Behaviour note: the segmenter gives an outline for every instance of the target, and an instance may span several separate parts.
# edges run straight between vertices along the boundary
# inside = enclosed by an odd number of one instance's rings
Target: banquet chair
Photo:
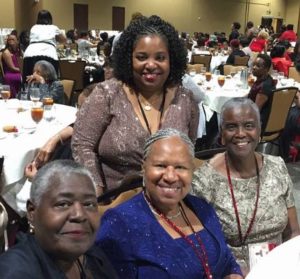
[[[201,72],[202,67],[204,67],[204,64],[187,64],[187,71],[188,73],[192,71],[194,71],[198,74],[202,73]]]
[[[285,127],[286,120],[291,106],[298,89],[297,87],[284,87],[286,88],[281,88],[273,90],[273,93],[271,99],[271,106],[269,114],[266,122],[262,128],[261,135],[261,140],[258,147],[259,151],[270,154],[272,149],[268,149],[267,143],[273,145],[278,146],[278,141]]]
[[[300,82],[300,74],[296,69],[295,67],[290,67],[289,70],[288,76],[289,78],[293,78],[296,82]]]
[[[210,68],[210,65],[212,57],[211,55],[206,55],[194,54],[192,55],[191,64],[203,64],[206,68],[208,72]]]
[[[225,64],[224,67],[224,75],[226,76],[231,74],[231,72],[233,72],[237,73],[237,72],[242,70],[245,67],[243,66],[235,66],[227,64]]]
[[[101,216],[110,208],[116,207],[118,205],[128,200],[136,195],[142,191],[142,183],[143,185],[142,176],[140,175],[128,175],[123,179],[118,187],[114,189],[108,191],[98,197],[98,210]]]
[[[65,99],[65,105],[72,105],[73,93],[75,82],[74,80],[70,80],[64,79],[65,80],[60,80],[61,84],[62,83],[64,90],[65,96],[64,101]]]
[[[66,79],[75,81],[74,90],[75,91],[79,91],[83,89],[84,87],[84,72],[86,64],[86,62],[81,60],[74,61],[68,60],[59,60],[60,78],[61,80]]]
[[[238,55],[234,56],[234,66],[248,66],[248,62],[250,57],[248,56],[236,56]]]
[[[200,160],[204,160],[202,161],[208,160],[214,156],[215,155],[219,153],[225,152],[226,150],[226,148],[224,147],[216,147],[218,148],[214,148],[203,150],[196,152],[195,153],[195,158],[199,159]]]

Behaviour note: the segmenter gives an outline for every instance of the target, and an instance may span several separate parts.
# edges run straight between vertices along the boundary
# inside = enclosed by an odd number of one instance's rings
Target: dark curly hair
[[[132,57],[133,51],[137,42],[141,37],[148,36],[158,36],[165,41],[169,52],[170,62],[170,72],[164,86],[166,88],[171,85],[181,84],[181,80],[186,70],[187,56],[187,51],[184,45],[180,39],[178,33],[172,25],[157,16],[151,16],[150,18],[144,17],[131,22],[127,28],[122,34],[113,52],[113,65],[115,77],[131,87],[134,87],[133,72]]]

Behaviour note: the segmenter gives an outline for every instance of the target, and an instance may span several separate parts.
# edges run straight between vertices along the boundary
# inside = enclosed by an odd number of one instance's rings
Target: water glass
[[[29,92],[30,96],[30,99],[34,102],[38,102],[40,99],[40,89],[35,87],[31,87],[33,88],[30,88]]]

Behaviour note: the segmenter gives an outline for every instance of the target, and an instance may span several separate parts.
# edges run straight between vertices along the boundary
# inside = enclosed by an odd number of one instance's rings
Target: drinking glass
[[[37,124],[42,120],[44,112],[43,106],[41,105],[34,105],[31,109],[31,116],[34,122]]]
[[[248,86],[251,88],[253,85],[255,81],[254,76],[250,75],[249,76],[247,82],[248,80]]]
[[[211,80],[212,76],[211,72],[206,72],[205,75],[206,81],[209,82]]]
[[[31,87],[29,91],[30,95],[30,99],[35,103],[39,101],[40,99],[40,92],[39,88],[33,87],[32,88]]]
[[[53,117],[52,112],[53,103],[54,103],[53,99],[49,94],[48,96],[44,96],[43,98],[44,112],[44,116],[45,120],[50,121],[51,121]]]
[[[282,72],[278,72],[278,80],[280,83],[281,79],[285,78],[284,77],[284,73]]]
[[[233,68],[230,72],[231,77],[233,78],[235,75],[236,74],[236,70],[234,69]]]
[[[2,85],[1,92],[1,96],[4,101],[7,102],[7,101],[10,97],[11,95],[10,86],[8,85]]]
[[[225,81],[225,76],[221,75],[219,76],[218,77],[218,83],[221,89],[224,85]]]
[[[205,68],[207,67],[201,67],[200,72],[202,75],[205,75],[207,69]]]
[[[215,75],[218,76],[220,75],[220,71],[216,69],[214,72]]]

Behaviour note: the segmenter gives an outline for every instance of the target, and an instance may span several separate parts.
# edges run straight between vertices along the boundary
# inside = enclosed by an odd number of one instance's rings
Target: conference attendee
[[[289,70],[289,66],[290,68],[293,64],[293,62],[292,61],[287,59],[284,57],[286,50],[284,46],[280,44],[278,44],[272,48],[270,55],[272,59],[272,61],[273,69],[278,71],[279,72],[283,72],[286,77],[288,76]]]
[[[296,42],[297,40],[297,34],[293,31],[293,27],[295,27],[291,24],[288,24],[286,27],[286,31],[285,31],[280,35],[279,40],[280,41],[288,40],[290,42]]]
[[[62,31],[56,26],[52,24],[52,16],[50,12],[46,10],[41,10],[38,14],[37,19],[37,23],[31,28],[30,33],[30,44],[26,49],[24,54],[23,73],[23,81],[25,81],[27,76],[32,74],[35,63],[40,60],[45,60],[51,63],[54,67],[58,74],[58,57],[56,49],[56,43],[65,43],[66,39]]]
[[[254,37],[251,42],[250,41],[249,47],[251,50],[251,51],[260,53],[262,52],[267,53],[267,49],[268,45],[267,42],[269,35],[266,31],[262,30],[258,33],[257,37]]]
[[[96,182],[98,195],[108,189],[117,188],[125,175],[135,174],[141,171],[143,145],[147,137],[160,129],[171,127],[180,130],[188,135],[194,142],[196,138],[199,114],[197,105],[193,98],[192,93],[181,86],[181,81],[186,69],[186,50],[173,26],[156,16],[152,16],[148,18],[145,17],[132,21],[128,27],[122,34],[114,50],[113,57],[114,78],[98,84],[93,92],[81,108],[74,126],[74,134],[72,140],[72,146],[73,156],[76,161],[86,166],[92,172]]]
[[[2,52],[2,64],[4,73],[3,74],[3,78],[4,84],[6,84],[10,86],[11,92],[11,98],[16,98],[17,95],[19,91],[21,84],[21,79],[22,79],[19,65],[18,60],[22,55],[22,54],[19,47],[19,43],[17,38],[15,35],[9,34],[11,35],[8,35],[6,44],[5,48]]]
[[[160,130],[149,138],[145,144],[143,159],[143,171],[144,191],[128,201],[106,212],[101,219],[101,225],[97,233],[96,243],[99,248],[104,251],[121,278],[139,278],[143,279],[158,278],[187,278],[191,279],[195,278],[242,278],[240,269],[227,246],[217,217],[212,207],[203,200],[190,195],[189,194],[194,168],[193,157],[195,147],[187,135],[174,129]]]
[[[239,30],[241,26],[239,22],[233,22],[231,28],[231,32],[229,36],[229,44],[230,42],[230,41],[234,39],[238,39],[240,35]]]
[[[47,96],[52,97],[54,102],[60,104],[64,104],[64,89],[62,83],[57,79],[57,75],[54,67],[50,62],[43,60],[39,60],[35,65],[33,70],[33,74],[27,77],[26,81],[31,85],[33,84],[38,86],[40,90],[40,100]]]
[[[97,207],[96,188],[90,173],[84,168],[73,161],[64,160],[52,162],[41,168],[33,180],[30,196],[27,206],[27,214],[30,225],[30,234],[23,234],[16,245],[0,256],[0,273],[2,279],[20,278],[27,279],[36,279],[45,278],[49,279],[68,278],[76,279],[87,278],[118,278],[113,268],[102,251],[97,246],[97,254],[93,245],[97,229],[99,225],[99,215]]]
[[[226,151],[215,156],[194,172],[193,183],[194,194],[205,199],[214,207],[222,225],[226,240],[241,267],[245,275],[249,270],[249,262],[258,260],[248,251],[256,245],[258,251],[264,241],[269,247],[273,247],[299,234],[299,228],[292,189],[292,182],[282,158],[259,153],[255,151],[258,144],[261,130],[260,119],[260,113],[257,105],[247,98],[233,98],[225,103],[221,110],[220,119],[221,138],[222,144],[226,147]]]
[[[253,61],[252,73],[256,78],[256,80],[252,86],[248,95],[251,100],[256,103],[260,111],[262,125],[262,129],[264,130],[269,112],[271,107],[271,98],[273,93],[272,90],[276,89],[275,83],[272,77],[270,76],[269,71],[271,67],[272,63],[270,56],[263,54],[258,54],[257,58]]]
[[[96,48],[97,46],[97,44],[95,44],[89,41],[89,35],[87,31],[82,31],[78,40],[77,39],[78,50],[78,54],[83,57],[89,55],[89,52],[91,48]]]
[[[230,41],[231,51],[226,61],[226,64],[234,65],[235,56],[245,57],[245,53],[240,49],[240,41],[238,39],[234,39]]]

